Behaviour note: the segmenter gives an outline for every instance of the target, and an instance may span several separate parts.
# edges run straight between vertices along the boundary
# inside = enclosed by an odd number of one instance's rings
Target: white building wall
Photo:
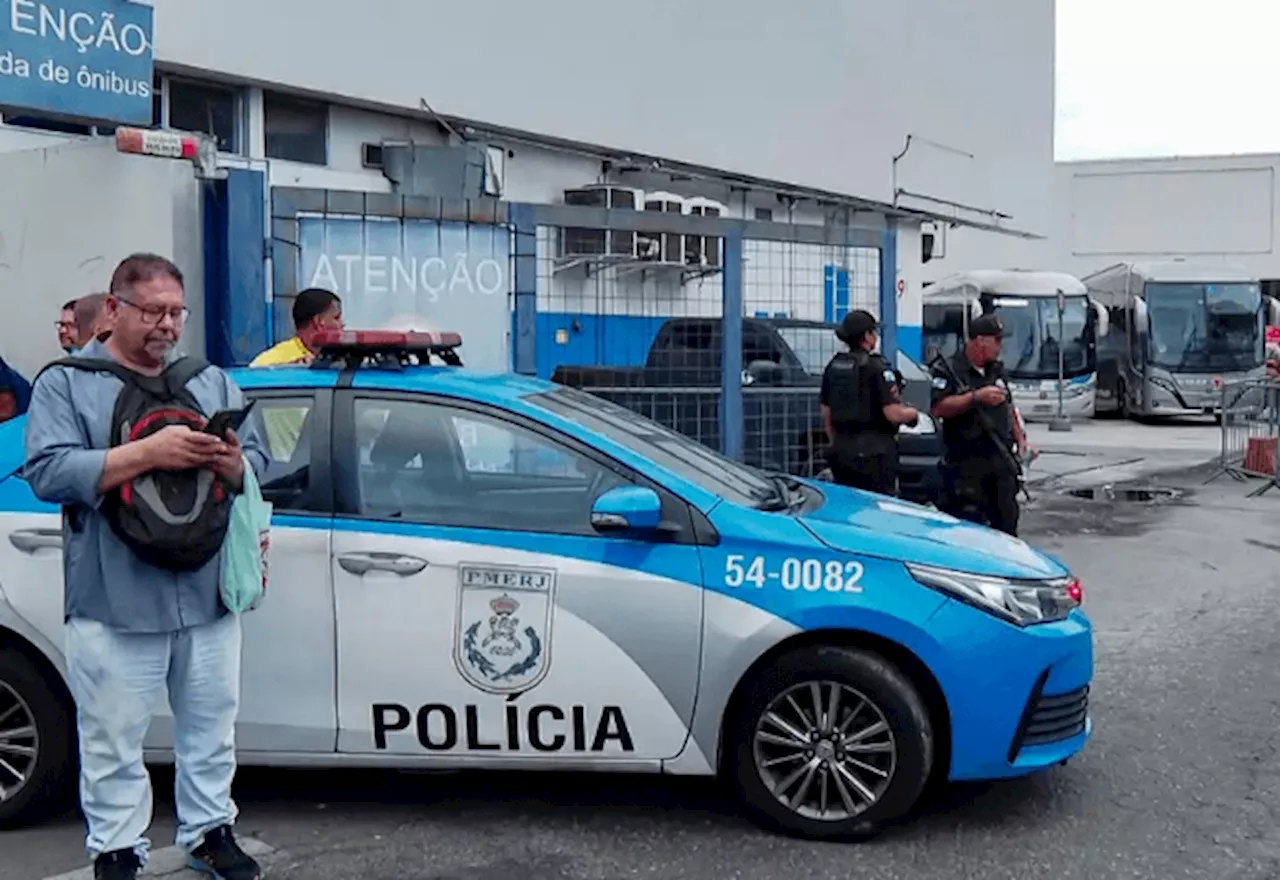
[[[1119,262],[1182,260],[1200,263],[1232,263],[1258,275],[1261,279],[1280,279],[1280,199],[1276,190],[1280,177],[1280,154],[1058,163],[1055,170],[1053,209],[1048,246],[1027,268],[1055,269],[1082,276]],[[997,267],[1009,266],[1018,256],[1008,248],[998,255]]]
[[[441,113],[892,202],[892,160],[910,133],[920,140],[898,165],[897,185],[908,190],[1010,214],[1017,225],[1034,228],[1044,225],[1043,201],[1052,163],[1054,0],[918,0],[909,4],[811,0],[800,8],[777,0],[652,0],[641,7],[615,0],[557,0],[527,5],[498,0],[371,0],[360,8],[330,0],[155,0],[158,61],[416,112],[424,99]]]
[[[0,335],[0,356],[30,379],[47,362],[60,355],[54,325],[62,303],[73,297],[104,290],[117,263],[132,252],[149,251],[169,256],[184,270],[191,318],[183,328],[182,349],[199,357],[205,354],[204,285],[200,223],[202,190],[189,165],[164,159],[122,155],[105,143],[63,144],[44,148],[12,152],[0,156],[0,266],[0,288],[8,305]]]

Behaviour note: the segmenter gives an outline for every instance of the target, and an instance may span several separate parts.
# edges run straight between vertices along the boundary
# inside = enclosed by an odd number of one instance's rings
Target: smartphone
[[[248,405],[240,409],[226,410],[221,410],[215,413],[208,421],[204,429],[205,433],[212,434],[224,439],[228,431],[235,431],[239,429],[246,419],[256,401],[250,401]]]

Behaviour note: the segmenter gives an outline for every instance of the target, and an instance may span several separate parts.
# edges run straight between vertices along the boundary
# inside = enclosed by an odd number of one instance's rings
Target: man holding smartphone
[[[261,869],[238,845],[231,830],[238,814],[230,792],[235,769],[234,727],[239,699],[241,629],[239,618],[227,612],[220,600],[221,549],[213,543],[213,559],[188,568],[152,564],[114,531],[109,517],[118,487],[147,479],[180,479],[183,471],[211,472],[233,493],[243,486],[245,460],[260,473],[267,463],[260,439],[252,428],[219,436],[179,423],[120,444],[112,436],[116,398],[130,390],[114,372],[53,365],[36,380],[28,413],[25,475],[37,497],[63,506],[67,680],[76,703],[80,750],[82,806],[87,828],[86,848],[98,880],[134,880],[147,860],[153,795],[142,757],[143,740],[162,692],[173,708],[176,774],[177,844],[189,851],[193,865],[226,880],[259,880]],[[105,306],[113,331],[106,341],[92,340],[75,358],[103,360],[152,382],[178,359],[175,351],[187,315],[182,274],[172,261],[140,253],[124,260],[114,272]],[[217,367],[205,366],[182,385],[204,414],[244,407],[242,391]]]

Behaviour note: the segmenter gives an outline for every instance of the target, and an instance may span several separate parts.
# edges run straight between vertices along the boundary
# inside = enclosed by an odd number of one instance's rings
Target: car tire
[[[0,648],[0,734],[22,727],[34,726],[35,737],[0,739],[0,759],[6,762],[10,769],[0,766],[0,786],[14,786],[14,791],[0,798],[0,828],[12,828],[35,824],[60,813],[72,804],[75,791],[77,764],[73,753],[75,716],[71,706],[50,685],[36,664],[18,650]],[[34,757],[11,750],[6,754],[5,745],[36,749]],[[20,785],[12,772],[14,768],[27,777]],[[14,718],[25,715],[24,723],[14,724]]]
[[[856,841],[871,838],[912,811],[931,777],[935,752],[933,728],[925,703],[907,677],[887,659],[873,651],[835,647],[816,647],[785,655],[753,678],[733,723],[731,765],[740,799],[756,823],[791,836],[826,841]],[[839,689],[836,716],[840,721],[831,732],[844,728],[839,744],[831,739],[801,748],[795,735],[804,733],[797,708],[814,716],[814,701],[830,707],[831,691]],[[787,779],[803,769],[802,775],[787,786]],[[775,722],[780,719],[791,728],[791,735]],[[797,755],[794,761],[784,758],[789,752]],[[813,687],[817,686],[820,697],[814,700]],[[888,746],[891,752],[870,751]],[[885,728],[871,736],[865,731]],[[806,775],[811,782],[802,793]],[[779,734],[784,742],[769,738]]]

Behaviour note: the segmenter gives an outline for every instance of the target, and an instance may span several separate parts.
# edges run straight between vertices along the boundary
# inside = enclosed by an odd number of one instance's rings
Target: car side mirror
[[[591,525],[597,532],[638,536],[649,536],[659,531],[662,525],[662,502],[655,490],[637,486],[626,486],[612,489],[599,496],[594,502],[591,513]]]
[[[779,381],[783,372],[782,366],[771,360],[753,360],[746,366],[746,372],[753,380],[762,384],[769,384]]]

